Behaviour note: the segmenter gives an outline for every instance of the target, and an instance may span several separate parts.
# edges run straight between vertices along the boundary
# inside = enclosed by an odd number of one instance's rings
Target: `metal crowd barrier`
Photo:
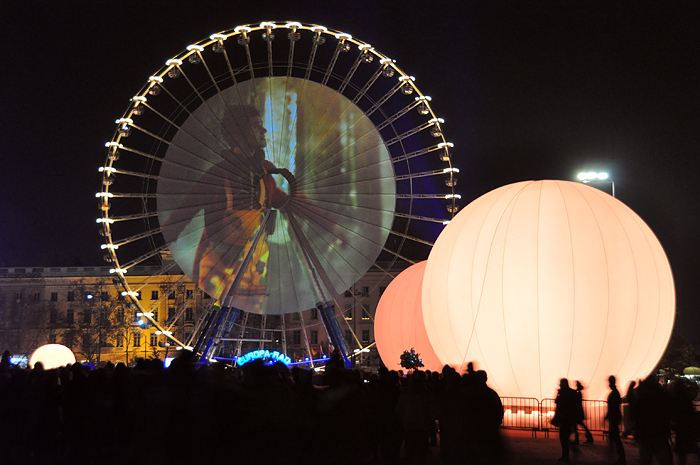
[[[526,429],[534,431],[548,431],[558,429],[551,424],[551,419],[554,415],[556,408],[555,399],[544,399],[540,401],[534,398],[510,397],[501,397],[504,411],[503,428]],[[605,419],[607,412],[607,402],[596,400],[583,400],[584,422],[590,431],[607,432],[607,425]]]

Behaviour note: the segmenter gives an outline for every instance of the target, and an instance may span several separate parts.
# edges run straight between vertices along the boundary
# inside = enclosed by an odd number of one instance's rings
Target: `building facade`
[[[107,362],[132,364],[137,358],[166,358],[176,356],[178,350],[194,345],[197,332],[216,303],[182,274],[161,274],[162,267],[139,266],[131,269],[127,281],[134,294],[126,295],[115,276],[109,273],[109,267],[26,267],[0,268],[0,351],[9,350],[17,361],[26,360],[37,347],[49,343],[60,343],[72,349],[78,361],[99,365]],[[251,351],[262,349],[277,350],[288,355],[294,361],[314,365],[313,361],[329,356],[332,347],[319,311],[314,308],[306,311],[278,316],[265,316],[241,312],[238,316],[229,340],[224,342],[218,354],[223,359],[233,359]],[[381,295],[393,276],[379,271],[370,271],[358,282],[331,302],[354,364],[367,366],[379,364],[374,342],[374,314]]]

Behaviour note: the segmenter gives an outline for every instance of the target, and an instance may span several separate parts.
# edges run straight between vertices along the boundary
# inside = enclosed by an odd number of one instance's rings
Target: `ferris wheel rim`
[[[168,60],[160,70],[150,77],[146,84],[133,98],[123,117],[118,120],[114,138],[106,144],[111,154],[119,149],[134,152],[129,147],[125,146],[119,124],[133,124],[133,111],[135,101],[148,105],[148,93],[150,89],[164,82],[169,72],[180,67],[185,60],[194,55],[200,55],[208,47],[235,37],[241,38],[258,31],[270,32],[283,27],[293,33],[299,30],[311,31],[319,37],[330,34],[337,39],[351,43],[364,53],[371,53],[385,65],[399,74],[398,81],[402,86],[409,85],[417,95],[415,102],[408,111],[423,103],[428,103],[427,107],[433,123],[436,127],[443,121],[436,116],[429,104],[430,97],[421,93],[415,83],[415,78],[405,73],[397,66],[395,61],[380,53],[369,44],[359,40],[344,32],[328,29],[319,25],[287,22],[282,26],[276,22],[265,22],[258,24],[249,24],[213,34],[208,38],[187,47],[184,51]],[[115,221],[125,221],[154,216],[153,212],[145,210],[142,218],[111,217],[108,209],[103,209],[103,214],[99,220],[106,234],[106,249],[114,265],[113,272],[119,277],[127,293],[132,292],[124,276],[129,269],[142,262],[141,257],[125,263],[120,262],[116,250],[118,246],[130,242],[132,237],[113,242],[110,230]],[[421,240],[408,234],[411,221],[429,221],[445,223],[444,219],[437,219],[412,214],[414,200],[411,195],[408,213],[403,216],[408,220],[403,231],[394,231],[393,223],[389,234],[398,236],[402,244],[406,241]],[[113,174],[132,174],[116,170],[112,165],[114,161],[108,155],[102,175],[108,177]],[[100,200],[107,204],[109,198],[120,195],[110,191],[110,184],[103,183]],[[444,150],[445,154],[452,145],[440,134],[440,141],[432,151]],[[151,170],[158,160],[156,156],[141,152],[136,154],[150,159]],[[159,229],[145,231],[149,240],[153,242],[153,236],[162,233]],[[392,264],[401,259],[411,263],[408,258],[395,254],[392,259]],[[147,184],[158,179],[146,174],[142,181]],[[380,104],[373,112],[379,110],[387,120],[392,115],[386,115]],[[251,74],[265,68],[264,64],[256,68],[250,67]],[[448,156],[446,160],[449,170],[457,170],[452,165],[451,160]],[[331,77],[335,77],[331,68],[324,78],[326,82]],[[168,331],[153,320],[152,325],[162,331]],[[451,195],[455,197],[454,186],[451,186]],[[346,83],[346,87],[354,88],[352,83]],[[178,345],[187,345],[176,339]],[[160,252],[159,248],[155,247],[153,252]],[[411,154],[403,150],[404,155],[410,156]],[[136,305],[141,309],[141,305],[137,300]],[[393,128],[393,121],[388,124]]]

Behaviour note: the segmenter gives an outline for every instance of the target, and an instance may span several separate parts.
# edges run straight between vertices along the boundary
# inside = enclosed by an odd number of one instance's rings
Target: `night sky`
[[[544,1],[540,2],[376,1],[251,2],[231,1],[130,1],[74,0],[66,2],[0,1],[0,161],[0,266],[102,265],[95,193],[101,188],[97,168],[105,162],[105,145],[132,97],[165,60],[212,33],[263,20],[314,23],[350,33],[393,58],[404,71],[415,76],[419,89],[433,98],[432,107],[445,121],[445,136],[455,144],[454,164],[461,169],[459,189],[464,204],[501,185],[529,179],[573,179],[580,169],[607,169],[613,174],[617,197],[644,218],[664,246],[675,274],[679,326],[688,340],[700,346],[699,246],[696,237],[700,224],[699,150],[700,146],[700,5],[696,2],[652,2]]]

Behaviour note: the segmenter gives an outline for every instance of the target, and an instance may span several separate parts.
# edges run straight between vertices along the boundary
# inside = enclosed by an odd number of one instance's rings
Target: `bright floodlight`
[[[72,351],[66,346],[59,344],[47,344],[36,349],[30,358],[29,365],[32,369],[37,362],[41,362],[46,370],[60,367],[75,363],[76,359]]]
[[[602,172],[597,174],[597,179],[602,180],[607,180],[609,176],[608,173],[604,172]]]

